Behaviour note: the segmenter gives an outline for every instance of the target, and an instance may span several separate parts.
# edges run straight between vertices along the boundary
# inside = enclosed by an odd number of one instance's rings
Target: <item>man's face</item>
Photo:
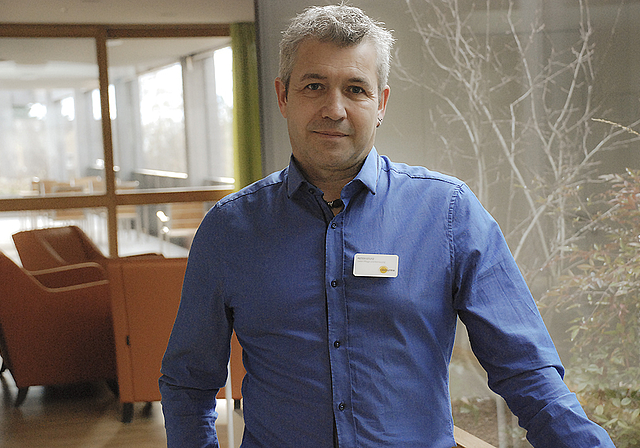
[[[372,43],[364,42],[356,46],[342,47],[314,40],[307,40],[300,45],[287,92],[281,79],[276,79],[276,89],[281,113],[287,120],[293,155],[305,174],[313,178],[322,175],[356,174],[373,145],[378,120],[383,118],[389,93],[388,85],[379,96],[377,79],[376,50]]]

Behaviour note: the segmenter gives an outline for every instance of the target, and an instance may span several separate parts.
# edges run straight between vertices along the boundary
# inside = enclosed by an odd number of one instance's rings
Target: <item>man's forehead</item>
[[[301,81],[310,79],[323,80],[336,75],[357,83],[370,83],[374,81],[377,73],[375,48],[364,42],[356,45],[340,46],[333,43],[314,40],[309,40],[302,43],[298,49],[296,60],[293,67],[292,77],[296,78]]]

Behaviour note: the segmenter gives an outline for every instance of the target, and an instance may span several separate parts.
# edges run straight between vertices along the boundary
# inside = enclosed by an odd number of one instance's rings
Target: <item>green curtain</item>
[[[232,42],[233,62],[234,127],[235,163],[235,187],[239,189],[261,178],[262,174],[260,134],[258,72],[255,31],[255,23],[233,23],[230,29]]]

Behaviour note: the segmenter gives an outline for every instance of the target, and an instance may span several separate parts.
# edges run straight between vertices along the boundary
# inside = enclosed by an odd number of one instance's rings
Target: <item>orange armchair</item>
[[[102,265],[105,269],[110,259],[106,257],[87,235],[78,226],[65,226],[22,231],[12,235],[13,240],[24,268],[30,271],[35,271],[87,262],[94,262]],[[132,257],[146,256],[163,257],[159,254],[140,254]]]
[[[187,262],[186,258],[138,258],[131,260],[114,260],[109,264],[108,273],[111,285],[114,326],[116,345],[120,399],[123,404],[122,422],[130,422],[133,415],[133,403],[157,401],[161,398],[158,385],[161,363],[179,306],[183,279]],[[242,361],[241,348],[234,334],[232,342],[231,360],[232,398],[236,400],[242,399],[241,386],[245,371]],[[224,389],[221,390],[217,398],[224,398]]]
[[[68,384],[107,379],[113,385],[116,378],[116,361],[109,293],[109,284],[101,267],[92,263],[31,273],[21,268],[0,251],[0,351],[4,363],[3,368],[10,371],[18,388],[18,396],[15,403],[16,408],[22,404],[30,386]]]
[[[24,268],[30,271],[35,271],[87,262],[95,262],[103,265],[106,258],[99,249],[78,226],[66,226],[29,230],[16,233],[12,237]]]

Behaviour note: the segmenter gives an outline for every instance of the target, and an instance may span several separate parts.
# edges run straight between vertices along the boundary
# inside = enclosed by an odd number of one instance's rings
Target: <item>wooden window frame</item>
[[[166,190],[158,189],[126,193],[116,193],[111,119],[101,120],[105,169],[105,193],[98,195],[78,195],[57,197],[0,198],[0,212],[65,209],[74,208],[105,208],[107,212],[107,223],[109,255],[118,258],[118,244],[116,208],[121,205],[136,205],[161,204],[175,202],[215,202],[231,192],[227,187],[191,187]],[[99,86],[102,117],[110,117],[108,91],[109,81],[108,72],[107,43],[108,39],[129,38],[174,38],[197,37],[230,37],[230,24],[188,24],[172,25],[168,24],[128,25],[89,24],[85,25],[53,24],[26,24],[0,23],[0,38],[91,38],[95,39],[97,62],[99,73]]]

